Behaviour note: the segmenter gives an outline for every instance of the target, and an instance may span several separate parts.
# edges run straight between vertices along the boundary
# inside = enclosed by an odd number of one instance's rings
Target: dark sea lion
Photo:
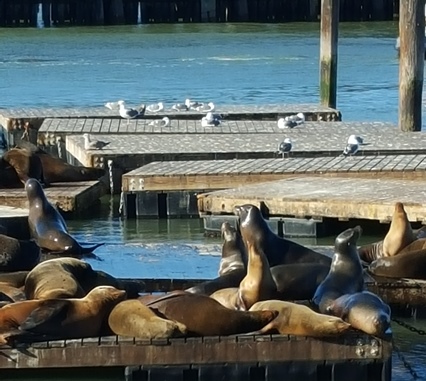
[[[87,294],[84,298],[38,300],[38,305],[19,326],[19,332],[15,331],[8,335],[3,335],[7,342],[28,341],[64,339],[69,339],[101,336],[103,333],[103,327],[112,309],[120,302],[126,298],[126,292],[115,288],[111,286],[98,286]]]
[[[248,258],[247,273],[239,285],[238,298],[239,303],[238,304],[240,310],[249,310],[252,305],[259,301],[270,299],[272,299],[276,296],[277,288],[274,280],[272,276],[268,261],[265,254],[258,244],[250,241],[246,243],[248,254]]]
[[[221,234],[223,241],[221,262],[220,260],[219,276],[222,276],[228,273],[237,269],[245,269],[247,262],[247,256],[245,252],[245,247],[242,241],[241,236],[238,230],[231,226],[229,222],[223,222],[221,226]]]
[[[396,255],[397,256],[383,258],[379,258],[371,263],[368,268],[368,271],[374,275],[392,278],[406,278],[426,280],[426,249],[418,250]]]
[[[411,243],[416,239],[404,208],[403,204],[397,201],[389,230],[385,237],[383,243],[383,256],[386,257],[393,256],[399,254],[401,250]]]
[[[278,311],[252,311],[254,312],[230,310],[208,296],[187,293],[181,294],[171,295],[148,304],[151,309],[162,317],[182,323],[187,327],[188,335],[195,336],[211,336],[240,334],[259,330],[271,321],[278,315]]]
[[[21,183],[25,185],[26,181],[30,178],[34,178],[44,183],[43,169],[41,161],[39,157],[35,154],[29,151],[16,148],[13,148],[4,153],[3,158],[4,161],[14,168]]]
[[[62,182],[67,182],[86,181],[97,180],[105,175],[105,169],[71,165],[58,158],[52,156],[40,148],[29,142],[22,140],[18,142],[17,147],[34,153],[41,161],[44,179],[49,183]]]
[[[330,304],[327,312],[339,317],[351,324],[351,326],[368,334],[383,337],[383,336],[390,326],[391,320],[391,311],[389,306],[385,303],[376,295],[368,291],[358,292],[358,293],[342,295]]]
[[[76,255],[79,256],[89,254],[103,243],[88,247],[82,247],[68,232],[65,221],[57,209],[52,206],[47,199],[40,183],[34,179],[30,179],[26,182],[25,187],[29,203],[29,214],[28,219],[30,232],[39,247],[48,252],[58,254]]]
[[[341,334],[352,326],[341,319],[342,318],[317,313],[313,311],[307,306],[279,300],[268,300],[255,303],[250,309],[250,311],[275,310],[279,312],[278,316],[267,325],[261,329],[259,333],[263,333],[268,334],[273,333],[297,335],[316,337],[321,337]]]
[[[115,306],[109,315],[108,320],[108,324],[113,333],[120,336],[133,337],[143,339],[152,339],[176,337],[181,337],[185,335],[187,330],[184,324],[174,321],[162,318],[158,316],[148,307],[138,300],[125,300]]]
[[[308,300],[312,299],[320,283],[325,279],[329,272],[331,266],[318,263],[304,263],[302,264],[292,264],[275,266],[271,268],[271,273],[277,288],[277,299],[284,300]]]
[[[0,271],[5,271],[9,272],[31,270],[36,265],[37,265],[40,259],[40,249],[34,241],[26,240],[20,240],[4,235],[0,234]]]
[[[142,282],[122,281],[102,271],[98,271],[93,269],[90,264],[78,259],[70,257],[64,257],[47,260],[37,265],[27,276],[25,282],[25,292],[28,299],[76,298],[84,297],[89,292],[97,286],[111,286],[125,291],[129,297],[137,297],[139,292],[143,291],[144,286]]]
[[[14,168],[7,163],[3,158],[4,157],[0,157],[0,188],[21,188],[22,184]]]
[[[284,238],[280,238],[276,234],[272,232],[267,223],[262,216],[260,211],[256,206],[249,204],[240,206],[236,206],[233,211],[238,217],[238,222],[243,242],[255,242],[264,252],[268,260],[271,267],[281,264],[300,263],[307,263],[311,262],[320,263],[327,265],[331,264],[331,258]]]
[[[185,290],[185,291],[196,294],[210,295],[219,290],[232,287],[237,287],[246,274],[246,269],[236,269],[222,276],[203,282]]]
[[[414,241],[408,245],[397,254],[400,255],[410,253],[416,251],[425,250],[426,248],[426,238],[422,238]]]
[[[337,298],[344,294],[349,294],[362,291],[364,287],[363,269],[359,257],[356,244],[362,233],[361,226],[348,229],[338,235],[335,241],[335,251],[329,273],[324,280],[318,287],[313,298],[314,305],[318,307],[321,313],[327,313],[328,306]]]

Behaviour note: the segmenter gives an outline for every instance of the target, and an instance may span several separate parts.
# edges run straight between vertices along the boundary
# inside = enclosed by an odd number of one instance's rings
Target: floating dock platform
[[[77,214],[84,214],[93,204],[97,200],[106,193],[106,186],[99,181],[87,181],[83,182],[55,183],[44,189],[44,191],[49,201],[63,212],[69,212]],[[28,209],[28,200],[24,188],[17,188],[13,189],[0,189],[0,225],[1,223],[1,209],[5,206],[23,209]],[[14,214],[13,210],[9,209],[9,214]],[[18,215],[22,212],[15,209]]]
[[[0,205],[0,234],[5,234],[13,237],[19,239],[29,239],[28,213],[28,209],[2,205]]]

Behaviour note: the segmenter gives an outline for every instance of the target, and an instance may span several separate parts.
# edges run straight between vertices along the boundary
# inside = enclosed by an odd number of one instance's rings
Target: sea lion
[[[391,313],[390,307],[385,303],[376,295],[368,291],[365,291],[352,294],[346,294],[341,296],[332,302],[328,307],[327,312],[339,317],[348,322],[351,326],[368,334],[383,337],[383,336],[390,326],[391,321],[390,317]]]
[[[402,203],[398,202],[396,204],[389,231],[385,237],[383,243],[383,256],[386,257],[397,255],[399,252],[416,239],[415,237],[403,205]]]
[[[405,253],[402,253],[392,257],[378,258],[369,265],[368,271],[374,275],[392,278],[404,278],[421,279],[426,280],[426,248]]]
[[[215,300],[219,302],[219,303],[227,308],[234,310],[246,310],[240,308],[239,288],[237,287],[229,287],[231,288],[226,288],[218,290],[211,294],[210,297]]]
[[[90,247],[83,247],[69,234],[65,221],[57,209],[52,206],[47,199],[40,183],[35,179],[30,179],[26,182],[25,187],[29,203],[29,214],[28,219],[31,236],[33,237],[40,248],[51,253],[60,254],[75,255],[80,256],[89,254],[104,243],[97,244]]]
[[[18,148],[29,151],[36,155],[40,160],[42,165],[44,178],[48,183],[86,181],[97,180],[105,175],[105,169],[71,165],[58,158],[52,156],[40,148],[29,142],[21,140],[17,145]]]
[[[16,172],[18,177],[22,184],[20,186],[25,185],[26,181],[30,178],[34,178],[44,183],[43,169],[42,164],[40,158],[36,155],[29,151],[16,148],[13,148],[4,153],[3,160],[12,167],[13,167]]]
[[[356,244],[362,232],[360,225],[354,228],[350,228],[339,234],[335,240],[335,251],[329,273],[324,280],[318,287],[313,298],[313,302],[319,309],[320,313],[326,313],[330,303],[342,295],[362,291],[364,287],[363,270],[359,257]]]
[[[242,241],[241,236],[238,230],[231,226],[229,222],[223,222],[221,226],[221,235],[223,240],[222,251],[222,255],[220,263],[219,272],[219,276],[222,276],[228,273],[237,269],[245,269],[247,264],[247,256],[246,256],[244,243]]]
[[[109,315],[108,320],[108,324],[113,333],[120,336],[133,337],[143,339],[152,339],[176,337],[183,337],[186,333],[186,327],[181,323],[165,319],[158,316],[148,307],[138,300],[125,300],[115,306]]]
[[[18,188],[22,187],[22,184],[20,179],[17,174],[15,169],[4,160],[3,157],[0,157],[0,188]]]
[[[144,286],[142,282],[121,281],[102,271],[93,270],[90,264],[78,259],[70,257],[64,257],[47,260],[37,265],[27,276],[25,282],[25,293],[28,299],[78,298],[83,297],[94,288],[102,285],[106,285],[125,290],[128,296],[132,298],[137,297],[139,292],[143,291]]]
[[[400,255],[409,253],[426,249],[426,238],[422,238],[414,241],[408,245],[398,253],[398,257]]]
[[[4,282],[0,282],[0,293],[5,295],[13,301],[15,302],[18,301],[26,300],[25,292],[24,292],[23,288],[20,288],[9,285],[9,284]]]
[[[277,300],[268,300],[255,303],[250,309],[250,311],[275,310],[279,312],[278,316],[259,331],[263,334],[273,333],[297,335],[319,337],[335,335],[340,334],[350,328],[351,325],[347,323],[340,318],[332,316],[320,314],[313,311],[308,307],[303,305]]]
[[[19,324],[19,331],[15,331],[2,336],[9,343],[19,341],[27,341],[69,339],[101,336],[103,333],[103,326],[114,306],[126,298],[126,292],[123,290],[119,290],[111,286],[99,286],[91,290],[84,298],[37,300],[38,304],[36,308],[32,310],[26,319]],[[17,303],[27,303],[25,301]]]
[[[278,315],[278,311],[254,311],[252,312],[231,310],[223,306],[215,300],[207,296],[188,293],[182,294],[168,295],[153,302],[147,304],[153,311],[161,316],[171,320],[178,321],[186,326],[188,335],[195,336],[212,336],[240,334],[259,330],[271,321]]]
[[[0,275],[0,282],[16,288],[19,288],[24,287],[26,278],[29,273],[29,271],[16,271],[12,272],[1,272]]]
[[[203,282],[185,290],[190,293],[206,295],[210,295],[219,290],[232,287],[237,287],[242,280],[246,274],[246,270],[241,268],[229,272],[222,276]]]
[[[260,211],[256,206],[249,204],[239,206],[235,206],[234,212],[238,217],[238,224],[244,244],[248,241],[256,243],[264,252],[268,260],[271,267],[281,264],[300,263],[307,263],[311,262],[320,263],[327,265],[331,264],[331,258],[296,243],[287,239],[278,237],[275,233],[273,233],[262,216]]]
[[[258,244],[247,240],[246,245],[248,253],[248,258],[247,273],[239,285],[238,298],[238,305],[240,310],[249,310],[253,304],[259,301],[270,299],[276,296],[277,287],[271,273],[268,261],[265,254]]]
[[[20,240],[4,235],[0,234],[0,271],[4,271],[9,272],[30,270],[39,263],[40,257],[40,249],[34,241],[28,240]]]

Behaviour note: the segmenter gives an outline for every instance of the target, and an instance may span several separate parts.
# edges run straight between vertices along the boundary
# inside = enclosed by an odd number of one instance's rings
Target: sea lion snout
[[[336,237],[335,244],[336,248],[342,245],[356,244],[362,233],[362,229],[359,225],[354,228],[350,228],[346,230],[341,233]]]
[[[40,183],[35,179],[34,178],[30,178],[26,181],[25,185],[25,189],[28,195],[33,195],[37,192],[42,189],[42,187]]]
[[[232,232],[232,228],[229,222],[223,222],[221,226],[221,235],[222,239],[227,240],[230,235]]]

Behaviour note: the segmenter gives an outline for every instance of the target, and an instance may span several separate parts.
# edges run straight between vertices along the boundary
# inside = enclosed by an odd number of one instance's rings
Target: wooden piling
[[[329,107],[336,107],[337,101],[337,66],[338,56],[337,52],[338,48],[338,33],[339,11],[339,0],[322,0],[321,5],[321,21],[320,52],[320,101],[322,105]]]
[[[424,12],[425,4],[425,0],[400,0],[400,16],[399,25],[400,47],[399,78],[399,118],[398,122],[400,130],[405,131],[420,131],[422,124],[422,97],[424,66],[425,38],[425,17]]]

